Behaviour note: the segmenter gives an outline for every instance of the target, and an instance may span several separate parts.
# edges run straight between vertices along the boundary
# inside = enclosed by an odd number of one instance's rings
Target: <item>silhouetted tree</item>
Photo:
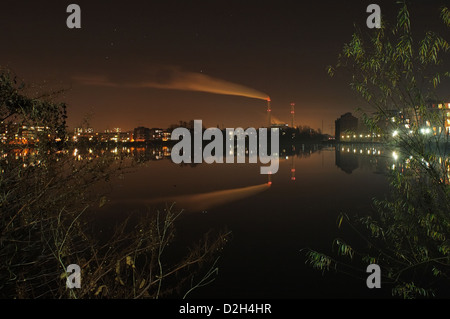
[[[341,213],[338,222],[339,227],[345,223],[360,235],[366,245],[366,249],[351,244],[342,239],[336,239],[333,246],[338,256],[334,258],[313,250],[307,249],[307,261],[314,267],[323,270],[336,269],[366,278],[364,265],[375,263],[381,266],[384,284],[391,285],[393,295],[408,298],[439,295],[439,287],[448,286],[450,273],[450,202],[448,144],[449,132],[445,125],[447,108],[443,102],[448,102],[437,96],[437,86],[450,76],[449,71],[444,69],[442,55],[448,52],[450,47],[446,39],[432,31],[426,32],[424,38],[417,40],[411,30],[411,21],[407,5],[402,1],[395,26],[389,26],[385,20],[380,29],[371,30],[367,36],[357,29],[350,42],[345,44],[336,67],[330,67],[329,71],[332,76],[336,69],[344,68],[350,71],[351,77],[350,85],[371,107],[364,115],[364,120],[371,132],[384,133],[386,145],[395,149],[398,160],[390,175],[391,195],[384,200],[374,199],[374,213],[353,218]],[[441,11],[441,16],[448,34],[450,15],[448,8],[444,7]],[[430,107],[430,100],[435,101],[435,108]],[[355,263],[349,264],[344,258],[349,258]],[[430,131],[433,125],[436,129],[435,135]],[[437,107],[442,102],[443,110]]]

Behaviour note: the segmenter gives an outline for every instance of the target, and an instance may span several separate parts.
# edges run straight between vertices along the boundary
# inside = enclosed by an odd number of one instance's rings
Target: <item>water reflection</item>
[[[386,174],[389,170],[390,165],[392,165],[393,158],[387,156],[387,151],[379,144],[338,144],[335,148],[335,162],[336,166],[346,173],[351,174],[359,168],[371,170],[374,170],[374,173],[382,174]]]
[[[302,184],[306,173],[303,168],[297,171],[296,164],[302,166],[299,161],[309,159],[313,154],[322,153],[322,169],[323,167],[323,152],[334,152],[334,165],[347,174],[353,174],[358,170],[362,170],[377,174],[384,175],[394,168],[402,170],[408,169],[410,158],[402,158],[399,152],[395,150],[389,150],[379,144],[296,144],[296,145],[280,145],[280,172],[273,176],[263,176],[255,171],[253,176],[240,183],[219,184],[219,189],[214,189],[218,183],[212,180],[218,169],[211,174],[197,177],[198,170],[194,174],[196,181],[195,187],[175,188],[166,187],[164,192],[154,191],[140,198],[125,198],[120,200],[130,202],[148,204],[165,201],[173,201],[189,210],[198,211],[205,210],[222,205],[227,202],[233,202],[243,198],[247,198],[268,190],[273,183],[280,183],[283,179]],[[76,162],[91,161],[107,155],[111,158],[119,160],[128,159],[135,167],[161,161],[171,162],[171,146],[163,144],[143,147],[117,145],[94,145],[82,147],[81,145],[68,149],[57,151],[60,158],[71,159]],[[38,154],[38,150],[30,148],[21,148],[0,154],[4,161],[19,161],[24,163],[20,165],[39,165],[42,154]],[[175,167],[192,167],[209,166],[209,164],[193,164],[169,165],[164,165],[165,176],[161,177],[160,172],[152,172],[157,175],[158,183],[161,184],[162,178],[169,180],[169,174],[173,184],[184,178],[181,171],[176,171]],[[439,158],[438,162],[450,171],[450,164],[448,159]],[[208,179],[213,188],[199,186],[197,181],[203,181],[204,185]],[[151,188],[155,182],[155,176],[149,182]],[[246,168],[251,169],[252,165],[257,169],[258,165],[249,164]]]
[[[270,174],[266,176],[258,174],[258,177],[267,178],[266,182],[254,185],[254,180],[248,181],[246,186],[222,189],[209,192],[196,192],[191,194],[191,188],[188,193],[173,195],[170,192],[158,197],[152,196],[136,198],[124,198],[112,200],[111,204],[118,204],[124,206],[141,206],[156,205],[164,203],[176,203],[178,207],[188,211],[194,212],[205,211],[225,204],[230,203],[259,194],[269,189],[272,184],[272,177]],[[290,163],[290,179],[295,182],[295,160],[299,158],[306,158],[326,147],[321,145],[289,145],[280,148],[280,162]],[[162,146],[157,147],[135,148],[126,148],[122,149],[122,154],[125,154],[136,162],[141,164],[155,161],[170,160],[170,147]],[[191,164],[179,164],[178,167],[190,167],[195,168],[206,164],[189,163]]]
[[[157,204],[163,201],[176,201],[177,205],[191,211],[208,211],[207,214],[190,214],[179,226],[179,233],[186,242],[196,240],[196,234],[203,234],[204,230],[225,225],[234,232],[234,241],[223,257],[221,266],[224,270],[212,286],[205,288],[198,297],[225,298],[232,296],[236,298],[272,296],[290,298],[323,296],[325,291],[334,296],[341,296],[343,287],[356,292],[352,296],[370,292],[359,282],[350,288],[347,281],[335,285],[329,281],[317,282],[316,271],[306,266],[298,251],[303,247],[317,247],[325,251],[337,236],[336,221],[338,213],[364,214],[370,211],[373,203],[372,198],[383,198],[389,190],[387,180],[384,176],[394,167],[408,170],[410,160],[397,151],[375,144],[343,144],[317,145],[299,144],[280,146],[280,168],[277,174],[271,176],[270,184],[267,176],[259,174],[259,164],[219,165],[212,164],[174,165],[170,157],[170,148],[160,144],[152,147],[127,147],[116,145],[97,147],[77,147],[60,152],[63,158],[80,163],[107,156],[120,160],[127,159],[136,169],[123,178],[112,179],[110,183],[114,189],[106,197],[115,200],[102,207],[108,220],[134,210],[136,204],[139,211],[144,206]],[[5,159],[30,162],[36,151],[28,149],[0,155]],[[275,270],[280,270],[290,276],[273,276]],[[439,164],[448,165],[448,159],[437,158]]]
[[[127,158],[131,158],[138,162],[157,161],[171,158],[171,145],[152,145],[139,147],[115,145],[104,145],[100,144],[89,146],[75,146],[71,148],[58,151],[59,154],[71,154],[76,161],[90,160],[109,154],[115,155],[116,159]],[[305,158],[316,152],[321,150],[328,146],[324,145],[310,144],[300,144],[296,145],[284,145],[280,147],[280,160],[288,159],[289,156],[295,156],[301,158]],[[2,150],[1,156],[5,158],[12,155],[15,159],[24,159],[38,154],[38,149],[28,148],[23,148],[11,149],[7,151]],[[248,155],[247,151],[246,156]]]
[[[336,166],[340,167],[342,170],[348,174],[350,174],[356,169],[359,167],[358,162],[358,155],[353,153],[349,151],[345,153],[345,148],[342,148],[342,151],[338,146],[335,151],[335,158]]]
[[[389,150],[380,144],[367,144],[338,144],[334,145],[318,144],[281,145],[280,149],[279,158],[280,162],[290,162],[291,180],[295,182],[296,176],[295,159],[308,158],[313,154],[325,150],[334,150],[335,154],[335,165],[347,174],[351,174],[358,169],[375,169],[376,173],[384,174],[394,167],[407,168],[411,158],[402,158],[398,150]],[[76,146],[70,149],[58,150],[57,155],[62,158],[66,155],[70,154],[75,161],[89,161],[107,155],[112,157],[118,160],[129,159],[136,163],[144,163],[154,161],[171,160],[171,145],[157,145],[142,147],[125,146],[115,145],[94,145],[88,147]],[[8,161],[21,161],[27,165],[35,165],[40,163],[42,154],[36,149],[28,148],[23,148],[11,149],[7,151],[2,150],[0,154],[0,159]],[[449,158],[438,157],[436,159],[439,165],[449,167],[450,163]],[[189,163],[191,164],[181,164],[178,166],[186,166],[195,167],[206,164]]]
[[[224,204],[229,203],[261,193],[269,189],[271,185],[270,183],[264,183],[264,184],[217,191],[202,193],[174,196],[168,196],[149,199],[127,199],[112,202],[116,204],[131,204],[135,205],[137,204],[155,206],[166,203],[173,203],[187,211],[192,212],[205,212],[208,210]]]

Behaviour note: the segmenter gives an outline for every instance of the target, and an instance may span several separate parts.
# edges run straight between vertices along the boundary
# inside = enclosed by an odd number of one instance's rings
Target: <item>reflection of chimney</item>
[[[294,128],[294,124],[295,108],[295,103],[291,103],[290,106],[291,104],[291,112],[290,110],[291,116],[291,127]]]
[[[271,126],[271,101],[269,97],[267,100],[267,106],[268,122],[268,128],[272,127]]]
[[[292,156],[291,169],[291,180],[294,181],[296,180],[295,173],[296,172],[295,165],[294,155]]]

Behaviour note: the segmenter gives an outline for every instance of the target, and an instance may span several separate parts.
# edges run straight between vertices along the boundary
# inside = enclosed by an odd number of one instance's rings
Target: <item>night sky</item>
[[[296,125],[309,125],[313,128],[323,128],[326,133],[333,133],[335,119],[345,112],[352,111],[362,103],[351,90],[344,74],[331,78],[327,75],[326,66],[334,63],[344,43],[350,40],[355,23],[364,28],[367,15],[366,8],[369,3],[379,3],[383,14],[390,18],[395,17],[396,9],[395,1],[261,1],[215,1],[99,1],[63,0],[45,1],[3,0],[0,5],[0,66],[9,68],[28,84],[33,84],[37,93],[61,89],[68,89],[57,98],[69,105],[69,127],[79,126],[85,117],[96,131],[117,127],[130,130],[137,126],[158,127],[164,128],[181,120],[202,119],[206,127],[218,126],[231,127],[258,127],[265,124],[266,104],[264,100],[244,97],[136,86],[149,80],[162,68],[202,74],[248,87],[266,94],[272,99],[273,118],[289,123],[290,102],[296,102]],[[441,23],[438,19],[438,9],[445,1],[412,1],[411,12],[412,22],[417,21],[417,28],[430,28]],[[81,6],[81,29],[68,29],[66,8],[71,2]],[[96,86],[95,81],[104,83]]]

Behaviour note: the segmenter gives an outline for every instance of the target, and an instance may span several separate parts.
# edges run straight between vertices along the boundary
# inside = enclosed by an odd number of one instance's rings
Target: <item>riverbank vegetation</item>
[[[225,231],[211,232],[190,245],[185,243],[175,251],[171,247],[177,246],[176,225],[183,211],[171,205],[157,209],[123,214],[124,218],[103,222],[96,213],[99,208],[108,206],[108,184],[110,180],[132,168],[121,153],[106,152],[101,156],[78,160],[77,152],[67,147],[66,131],[67,105],[56,101],[59,92],[36,94],[8,70],[0,69],[0,114],[2,129],[2,139],[0,146],[0,298],[147,298],[188,297],[189,292],[214,280],[218,267],[218,258],[231,233]],[[81,287],[73,289],[66,288],[66,281],[70,273],[66,271],[69,264],[78,264],[81,270]],[[24,140],[16,140],[19,135],[33,141],[33,148]]]
[[[389,287],[393,296],[404,298],[435,297],[450,297],[450,220],[449,151],[450,101],[441,86],[448,87],[450,74],[448,54],[450,47],[444,36],[449,34],[450,12],[447,7],[438,8],[436,17],[442,20],[442,29],[435,31],[424,31],[423,26],[416,26],[406,3],[399,3],[398,19],[393,25],[384,20],[380,29],[357,29],[338,57],[338,65],[329,68],[330,76],[343,69],[350,73],[350,86],[364,101],[359,109],[370,131],[388,137],[384,142],[395,150],[392,154],[395,164],[391,167],[389,178],[391,191],[386,197],[373,199],[373,210],[368,214],[363,212],[358,216],[350,216],[344,212],[338,218],[337,225],[352,230],[357,236],[358,240],[336,239],[333,244],[334,256],[309,249],[304,250],[307,264],[322,271],[333,270],[344,272],[358,277],[365,281],[368,276],[365,268],[370,264],[379,264],[381,271],[383,289]]]

